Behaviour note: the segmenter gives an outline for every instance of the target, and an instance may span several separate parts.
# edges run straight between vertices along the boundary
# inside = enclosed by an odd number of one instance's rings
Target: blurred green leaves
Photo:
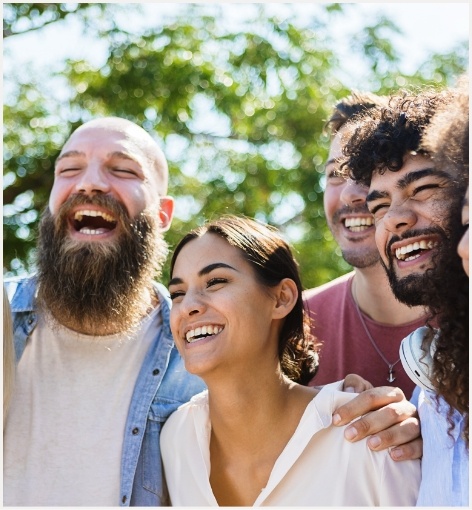
[[[32,268],[38,213],[46,204],[52,182],[54,161],[67,137],[81,123],[97,116],[113,115],[127,118],[139,124],[159,139],[170,165],[170,194],[177,198],[176,216],[166,238],[172,247],[190,228],[222,213],[240,213],[266,221],[280,228],[294,247],[306,288],[320,284],[348,270],[326,226],[323,214],[322,185],[323,164],[327,156],[328,140],[322,129],[333,105],[349,92],[338,77],[341,66],[329,36],[329,16],[343,16],[342,4],[319,5],[321,15],[308,28],[298,26],[290,19],[281,20],[267,15],[261,5],[257,18],[241,27],[231,29],[197,3],[190,10],[172,21],[141,32],[121,30],[111,17],[107,26],[100,28],[102,37],[109,33],[109,51],[105,62],[97,67],[86,61],[66,61],[60,73],[45,79],[33,76],[16,80],[4,104],[4,269],[13,273]],[[375,25],[366,27],[353,42],[353,50],[369,63],[370,81],[376,84],[374,92],[384,93],[409,84],[444,85],[467,66],[466,45],[455,54],[434,56],[413,76],[402,76],[398,69],[398,57],[389,35],[398,29],[389,21],[382,19]],[[7,4],[7,33],[14,33],[20,16],[44,21],[65,16],[85,16],[90,5],[99,5],[103,17],[114,4]],[[53,83],[68,91],[59,97]],[[53,14],[47,12],[51,5],[56,7]],[[31,15],[33,7],[40,14]]]

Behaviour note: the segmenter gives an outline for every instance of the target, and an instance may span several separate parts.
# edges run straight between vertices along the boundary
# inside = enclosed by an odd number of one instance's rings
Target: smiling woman
[[[387,451],[372,453],[364,440],[351,444],[344,440],[343,431],[331,425],[334,407],[352,399],[355,395],[342,392],[342,381],[328,385],[320,390],[300,385],[312,377],[317,365],[314,340],[310,335],[302,298],[302,288],[297,265],[290,248],[275,229],[244,217],[225,216],[188,233],[177,246],[172,258],[169,290],[172,298],[171,329],[187,370],[203,378],[208,389],[177,410],[165,424],[160,438],[166,479],[173,506],[345,505],[411,505],[415,503],[419,479],[419,461],[393,462]]]
[[[188,234],[181,241],[175,251],[171,263],[172,278],[170,288],[174,311],[171,320],[178,338],[182,337],[180,324],[174,323],[179,317],[177,310],[193,305],[199,306],[198,300],[192,301],[194,289],[203,289],[220,304],[225,295],[229,297],[228,310],[242,303],[247,306],[245,319],[239,314],[240,326],[234,328],[236,332],[246,327],[251,315],[256,314],[248,336],[257,336],[256,332],[260,322],[263,304],[268,303],[270,316],[275,300],[284,298],[288,303],[280,302],[278,313],[283,314],[283,326],[279,324],[280,331],[279,340],[275,344],[274,360],[279,358],[283,372],[292,379],[305,385],[315,373],[317,366],[317,355],[313,350],[313,339],[309,330],[308,319],[304,312],[301,294],[302,288],[297,265],[287,244],[268,227],[242,218],[228,217],[212,223]],[[189,280],[193,273],[187,268],[194,268],[195,260],[203,260],[195,280]],[[198,330],[192,327],[190,335],[198,336]],[[213,252],[225,257],[207,257]],[[281,289],[277,288],[283,280],[285,286]],[[198,319],[200,314],[190,313]],[[277,296],[276,292],[282,292],[282,297]],[[179,254],[183,262],[177,261]],[[185,246],[195,240],[190,247]],[[234,295],[239,290],[241,295]],[[254,303],[258,304],[256,312]]]

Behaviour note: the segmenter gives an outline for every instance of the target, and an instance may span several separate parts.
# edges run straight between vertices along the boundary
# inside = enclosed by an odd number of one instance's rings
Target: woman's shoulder
[[[208,390],[206,389],[201,392],[193,395],[189,401],[179,406],[171,416],[176,415],[176,416],[183,415],[187,414],[193,410],[204,408],[208,408]]]
[[[163,426],[161,435],[168,436],[175,435],[177,430],[181,430],[193,425],[194,422],[204,421],[208,420],[208,390],[205,390],[195,395],[187,402],[178,407],[169,417]]]

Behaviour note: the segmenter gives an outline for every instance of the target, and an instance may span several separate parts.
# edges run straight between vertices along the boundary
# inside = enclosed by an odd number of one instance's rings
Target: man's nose
[[[390,232],[397,234],[410,229],[417,223],[417,216],[413,209],[409,208],[406,202],[398,205],[391,204],[383,219],[384,228]]]
[[[96,162],[91,162],[81,173],[79,179],[76,185],[76,192],[84,194],[109,193],[110,187],[106,170],[101,167],[101,165]]]
[[[351,179],[347,179],[343,187],[341,194],[341,201],[346,205],[356,205],[365,204],[366,197],[369,189],[365,186],[358,183]]]

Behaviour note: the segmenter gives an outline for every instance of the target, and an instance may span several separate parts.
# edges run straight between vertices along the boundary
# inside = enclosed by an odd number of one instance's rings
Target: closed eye
[[[70,172],[75,172],[80,170],[80,168],[78,167],[69,167],[61,169],[57,172],[60,174],[62,174]]]
[[[184,296],[186,294],[182,291],[173,291],[175,292],[170,292],[170,299],[173,301],[179,298]]]
[[[136,176],[137,174],[135,171],[127,169],[119,168],[113,168],[112,170],[116,173],[124,174],[127,175]]]
[[[333,166],[333,162],[329,162],[331,163],[327,165],[326,170],[326,177],[328,182],[335,185],[344,183],[345,181],[344,177],[341,174],[338,167],[334,165]],[[328,166],[330,167],[332,168],[328,168]]]
[[[223,284],[228,282],[228,279],[224,278],[211,278],[207,283],[207,287],[211,287],[219,284]]]
[[[374,205],[369,204],[368,207],[369,210],[372,215],[374,215],[383,209],[384,209],[388,208],[389,204],[383,203],[379,203]]]
[[[440,186],[436,183],[429,183],[431,184],[426,184],[415,188],[413,194],[415,196],[422,192],[422,191],[434,189],[438,188]]]

